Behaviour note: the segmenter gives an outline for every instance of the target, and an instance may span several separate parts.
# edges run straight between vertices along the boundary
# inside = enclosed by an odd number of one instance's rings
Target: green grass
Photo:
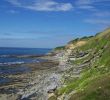
[[[72,95],[70,99],[71,100],[110,100],[110,29],[103,31],[95,36],[88,39],[86,44],[80,47],[76,48],[79,51],[83,52],[87,51],[89,54],[89,56],[72,62],[70,63],[77,64],[81,65],[85,62],[83,61],[90,60],[90,64],[89,68],[86,68],[82,71],[81,76],[80,78],[76,80],[69,83],[69,81],[66,87],[63,87],[58,90],[58,95],[67,94],[75,90],[77,93]]]
[[[90,83],[92,81],[94,81],[92,80],[102,75],[103,74],[109,73],[110,68],[108,67],[104,67],[100,68],[93,68],[88,70],[87,68],[84,72],[83,70],[81,77],[79,79],[68,84],[67,85],[66,87],[61,88],[58,90],[58,94],[60,95],[64,93],[69,93],[74,90],[78,90],[77,91],[81,90],[86,87],[86,85]]]
[[[101,76],[97,78],[96,78],[93,80],[88,84],[86,86],[83,90],[84,91],[78,91],[77,93],[73,94],[69,100],[110,100],[110,74],[106,74],[106,75]]]
[[[57,100],[56,96],[52,96],[47,100]]]
[[[60,46],[58,47],[57,47],[53,50],[64,50],[65,48],[65,46]]]

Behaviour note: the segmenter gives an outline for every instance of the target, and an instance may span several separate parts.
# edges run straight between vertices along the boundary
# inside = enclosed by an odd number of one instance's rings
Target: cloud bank
[[[32,10],[39,11],[68,11],[73,9],[73,8],[72,4],[67,2],[68,3],[61,3],[60,1],[60,3],[53,0],[35,0],[31,1],[27,0],[7,0],[8,2],[17,7],[19,7]]]

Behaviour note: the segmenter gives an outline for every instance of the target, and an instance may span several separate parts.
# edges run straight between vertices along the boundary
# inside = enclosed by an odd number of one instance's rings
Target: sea
[[[0,84],[5,83],[10,80],[3,78],[5,77],[1,77],[2,76],[10,74],[22,73],[30,71],[30,69],[26,66],[21,66],[23,67],[19,66],[14,67],[11,65],[17,65],[15,64],[20,65],[26,63],[38,63],[44,61],[45,61],[45,60],[33,57],[34,56],[39,56],[44,55],[50,52],[52,49],[42,48],[14,48],[0,47],[0,80]]]
[[[34,59],[30,57],[28,57],[29,56],[37,56],[44,55],[51,51],[51,49],[39,48],[0,48],[0,65],[1,65],[5,64],[3,65],[10,64],[15,64],[26,63],[37,62],[41,60],[39,59]],[[27,57],[18,57],[20,56],[27,56]]]

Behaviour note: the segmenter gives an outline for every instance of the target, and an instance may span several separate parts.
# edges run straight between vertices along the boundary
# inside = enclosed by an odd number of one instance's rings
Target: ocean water
[[[23,73],[31,71],[31,69],[26,66],[22,66],[19,64],[27,63],[31,63],[38,62],[38,63],[46,60],[30,57],[17,57],[20,56],[35,56],[44,55],[49,52],[51,51],[51,49],[47,49],[33,48],[0,48],[0,84],[2,84],[10,81],[9,80],[8,78],[1,77],[5,75],[12,74]],[[13,66],[16,64],[17,64],[17,66]]]
[[[37,48],[0,48],[0,65],[7,65],[8,64],[9,65],[14,64],[29,63],[43,61],[40,59],[29,58],[27,57],[28,58],[24,57],[25,58],[21,57],[22,58],[16,56],[34,56],[43,55],[49,52],[50,50],[51,52],[51,49],[47,49]]]
[[[0,47],[0,55],[39,55],[48,53],[51,49],[43,48],[6,48],[2,47],[1,49]]]

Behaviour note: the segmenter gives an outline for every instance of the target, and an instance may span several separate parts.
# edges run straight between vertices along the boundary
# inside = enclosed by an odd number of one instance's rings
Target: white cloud
[[[82,5],[84,6],[80,6],[77,8],[84,9],[89,9],[90,10],[91,8],[91,10],[96,8],[95,7],[88,5]]]
[[[110,12],[108,11],[98,11],[100,12],[95,12],[93,15],[93,16],[98,17],[110,17]]]
[[[73,5],[70,3],[62,3],[56,2],[52,0],[34,0],[34,2],[30,1],[28,1],[28,3],[24,0],[24,2],[23,2],[20,0],[8,0],[8,2],[9,2],[15,6],[24,8],[33,10],[38,11],[68,11],[73,9]]]
[[[78,9],[89,10],[95,10],[95,8],[92,4],[92,0],[77,0],[75,3],[75,4]]]
[[[76,3],[76,5],[87,5],[92,3],[92,0],[77,0]]]
[[[87,19],[85,20],[84,21],[84,22],[92,24],[107,25],[109,26],[110,25],[110,21],[105,19]]]
[[[107,6],[107,5],[110,1],[110,0],[77,0],[75,3],[76,7],[80,9],[91,10],[97,10],[97,5],[103,6]]]
[[[5,0],[12,4],[18,6],[22,5],[17,1],[19,0]]]
[[[90,5],[95,3],[108,2],[110,1],[110,0],[77,0],[76,3],[78,5]]]

